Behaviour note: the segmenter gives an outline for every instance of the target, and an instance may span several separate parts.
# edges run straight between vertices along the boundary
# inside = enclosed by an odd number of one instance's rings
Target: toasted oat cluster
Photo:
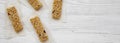
[[[18,15],[18,13],[15,7],[14,6],[10,6],[12,7],[7,8],[7,13],[9,17],[10,21],[11,21],[14,28],[17,33],[21,31],[22,29],[23,31],[23,27],[20,21],[20,19]]]
[[[55,19],[60,19],[61,15],[62,5],[62,0],[54,0],[53,5],[52,13],[52,17]]]
[[[41,42],[44,42],[48,40],[48,36],[45,30],[44,29],[44,28],[39,18],[39,17],[36,16],[36,17],[30,19],[31,22],[36,31],[36,33],[37,33],[39,38]]]
[[[28,0],[28,1],[34,9],[38,11],[42,6],[42,3],[38,0]]]

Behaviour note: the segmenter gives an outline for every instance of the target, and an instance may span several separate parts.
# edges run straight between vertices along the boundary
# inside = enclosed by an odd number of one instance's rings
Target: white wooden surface
[[[12,27],[10,22],[5,11],[6,7],[9,3],[7,2],[14,2],[13,0],[11,1],[4,0],[0,0],[0,43],[41,43],[37,37],[36,33],[35,33],[34,29],[30,23],[29,19],[35,15],[38,15],[43,23],[45,28],[50,32],[47,32],[51,35],[48,35],[52,38],[51,39],[49,43],[120,43],[120,0],[63,0],[63,10],[61,20],[55,20],[51,18],[51,13],[52,1],[54,0],[40,0],[43,4],[43,5],[42,9],[36,12],[26,1],[27,0],[21,0],[15,1],[20,4],[16,6],[18,7],[18,8],[20,12],[19,12],[21,16],[21,20],[24,26],[24,30],[21,33],[17,34],[15,33],[13,28]]]

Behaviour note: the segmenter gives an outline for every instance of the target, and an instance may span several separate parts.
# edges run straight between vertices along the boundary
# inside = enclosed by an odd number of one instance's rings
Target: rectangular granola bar
[[[61,15],[62,7],[62,0],[54,0],[53,5],[52,13],[52,17],[55,19],[60,19]]]
[[[31,22],[36,31],[36,33],[37,33],[40,40],[41,41],[43,42],[48,40],[48,36],[45,30],[44,29],[44,28],[39,18],[39,17],[36,16],[36,17],[30,19]]]
[[[42,7],[42,3],[38,0],[28,0],[28,1],[35,10],[37,11]]]
[[[20,19],[18,15],[18,13],[15,7],[14,6],[10,6],[12,7],[7,8],[7,13],[9,17],[10,21],[11,21],[14,28],[17,33],[21,31],[23,28],[22,23],[21,25]]]

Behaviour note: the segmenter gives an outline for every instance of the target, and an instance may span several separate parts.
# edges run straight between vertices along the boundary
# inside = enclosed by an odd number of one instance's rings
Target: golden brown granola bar
[[[28,0],[28,1],[35,10],[37,11],[42,7],[42,3],[38,0]]]
[[[14,6],[10,6],[12,7],[7,8],[7,12],[10,20],[11,21],[14,28],[17,33],[21,31],[23,28],[22,23],[21,25],[20,19],[18,15],[18,13],[15,7]]]
[[[43,42],[48,40],[48,36],[45,30],[44,29],[44,28],[39,18],[39,17],[36,16],[36,17],[30,19],[31,22],[36,31],[36,33],[37,33],[40,40],[41,41]]]
[[[52,13],[52,17],[55,19],[60,19],[61,15],[62,7],[62,0],[54,0],[53,5]]]

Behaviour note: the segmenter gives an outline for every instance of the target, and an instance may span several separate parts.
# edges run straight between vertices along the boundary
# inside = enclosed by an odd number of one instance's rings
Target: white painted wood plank
[[[29,21],[30,17],[35,16],[33,15],[38,15],[43,23],[45,27],[45,28],[49,30],[52,38],[52,41],[54,41],[54,43],[120,43],[120,1],[118,0],[63,0],[63,9],[62,16],[61,20],[59,20],[57,21],[52,19],[51,11],[52,3],[53,0],[41,0],[42,4],[43,2],[44,4],[43,8],[39,11],[37,12],[32,9],[26,1],[27,0],[22,0],[21,2],[20,0],[18,1],[20,4],[21,18],[22,21],[24,26],[24,30],[19,34],[14,33],[14,31],[9,24],[9,20],[5,14],[5,6],[2,4],[0,4],[1,5],[0,8],[3,8],[1,9],[0,10],[0,39],[0,43],[40,43],[32,26]],[[51,42],[50,42],[48,43],[53,43]],[[0,1],[1,3],[1,0]],[[1,13],[2,12],[4,13]],[[6,27],[7,26],[9,27]]]

